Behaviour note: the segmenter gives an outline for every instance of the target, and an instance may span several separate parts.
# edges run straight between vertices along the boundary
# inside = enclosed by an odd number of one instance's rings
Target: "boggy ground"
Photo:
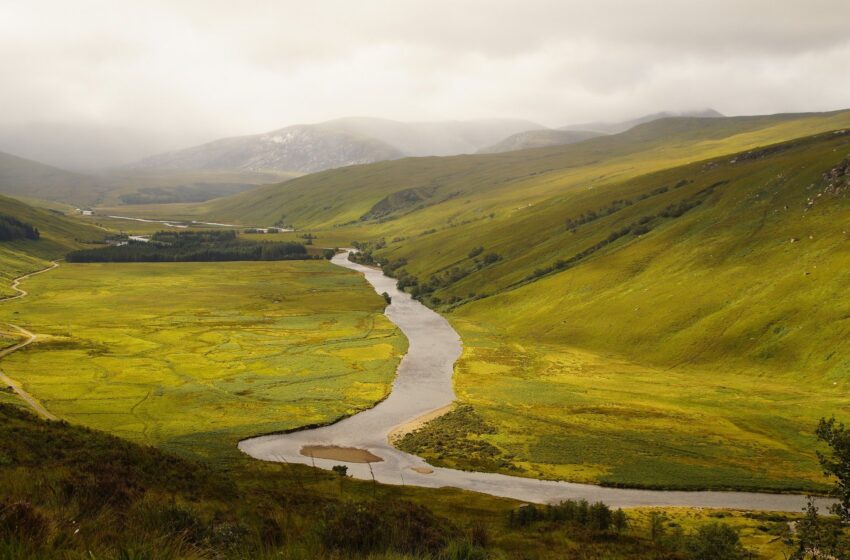
[[[129,264],[68,264],[26,281],[28,297],[0,304],[0,322],[16,323],[39,335],[37,342],[3,359],[3,370],[61,418],[90,427],[102,429],[139,442],[202,453],[232,446],[243,437],[330,421],[373,405],[387,394],[407,341],[382,314],[385,301],[366,287],[358,275],[321,262]]]

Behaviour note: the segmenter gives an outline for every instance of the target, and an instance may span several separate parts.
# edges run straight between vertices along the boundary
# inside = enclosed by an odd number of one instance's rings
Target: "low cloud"
[[[166,144],[186,144],[222,135],[258,132],[294,123],[319,121],[347,115],[366,115],[408,120],[462,119],[497,117],[525,118],[553,126],[590,120],[621,119],[656,111],[712,107],[729,114],[836,109],[848,106],[850,47],[850,3],[843,0],[655,1],[596,1],[592,2],[468,0],[463,2],[427,0],[279,2],[255,1],[29,1],[0,5],[0,72],[4,77],[0,95],[0,127],[42,123],[118,127],[146,131]]]

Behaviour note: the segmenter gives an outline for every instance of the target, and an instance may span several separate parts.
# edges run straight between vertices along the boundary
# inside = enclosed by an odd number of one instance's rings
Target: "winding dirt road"
[[[806,498],[802,495],[712,491],[662,491],[614,488],[557,481],[549,481],[490,473],[470,472],[431,466],[421,458],[398,450],[389,441],[390,435],[409,423],[451,404],[455,398],[452,383],[454,364],[461,354],[461,342],[459,336],[444,318],[397,289],[394,279],[384,276],[380,270],[349,262],[347,251],[332,258],[334,264],[362,273],[378,294],[385,292],[393,298],[386,310],[387,317],[401,329],[410,342],[408,352],[401,361],[391,394],[375,407],[328,426],[248,439],[240,442],[239,448],[248,455],[261,460],[313,465],[326,469],[346,461],[339,459],[325,459],[302,453],[304,449],[341,447],[361,449],[380,457],[381,462],[363,463],[347,463],[348,473],[357,478],[391,484],[403,484],[427,487],[453,487],[538,503],[555,502],[567,499],[584,499],[604,502],[613,507],[678,506],[798,512],[805,506]],[[818,500],[823,506],[831,501]]]
[[[23,389],[20,383],[10,378],[0,370],[0,383],[9,387],[41,417],[50,420],[59,420],[56,416],[51,413],[35,398]],[[33,276],[47,272],[58,267],[58,262],[54,261],[51,266],[41,270],[21,276],[13,280],[11,287],[18,294],[0,299],[0,303],[14,300],[27,296],[28,292],[20,287],[21,282]],[[14,324],[8,323],[12,328],[16,330],[24,337],[24,341],[4,349],[0,351],[0,360],[9,355],[31,344],[37,340],[38,336],[24,328]]]

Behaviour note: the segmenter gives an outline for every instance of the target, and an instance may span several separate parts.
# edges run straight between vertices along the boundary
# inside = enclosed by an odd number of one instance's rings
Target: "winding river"
[[[378,293],[387,292],[393,301],[386,309],[386,316],[401,329],[409,340],[409,350],[402,360],[390,396],[375,407],[328,426],[289,433],[257,437],[241,441],[238,448],[252,457],[268,461],[309,464],[328,469],[344,461],[309,457],[300,453],[305,446],[335,446],[365,449],[383,460],[371,463],[346,463],[349,474],[359,479],[374,479],[381,483],[427,487],[453,487],[531,502],[543,503],[585,498],[589,501],[602,501],[613,507],[679,506],[798,512],[804,507],[806,499],[801,495],[711,491],[662,491],[613,488],[557,481],[549,481],[491,473],[471,472],[430,466],[423,459],[396,449],[389,442],[389,435],[396,427],[453,403],[455,396],[452,385],[453,368],[462,348],[459,336],[444,318],[396,288],[394,279],[384,276],[381,270],[350,262],[347,252],[336,255],[331,261],[335,264],[362,273]]]

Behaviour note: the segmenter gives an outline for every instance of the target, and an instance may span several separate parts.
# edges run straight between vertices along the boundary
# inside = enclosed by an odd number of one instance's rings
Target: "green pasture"
[[[317,262],[182,263],[178,264],[69,264],[26,281],[29,297],[0,305],[0,321],[16,323],[40,335],[37,343],[4,359],[1,367],[59,417],[141,442],[169,448],[189,448],[195,451],[234,445],[239,438],[333,420],[371,406],[387,394],[406,341],[382,313],[385,302],[358,275],[318,260]]]

